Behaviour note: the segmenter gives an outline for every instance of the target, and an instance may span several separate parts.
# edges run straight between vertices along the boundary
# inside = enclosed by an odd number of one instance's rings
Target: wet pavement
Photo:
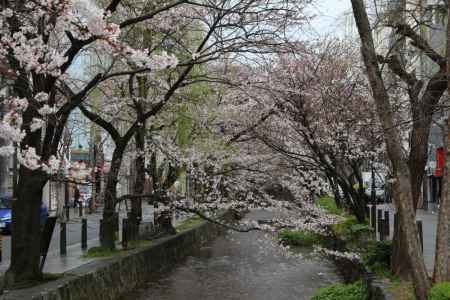
[[[135,292],[124,297],[123,300],[147,300],[151,299],[166,300],[191,300],[195,299],[204,300],[227,300],[244,299],[267,300],[271,299],[282,300],[309,300],[317,289],[339,281],[333,265],[329,262],[311,253],[311,249],[300,251],[300,256],[288,255],[273,243],[273,238],[261,232],[254,231],[247,233],[230,232],[225,236],[218,237],[210,244],[202,248],[183,262],[169,271],[158,274],[143,287]]]
[[[428,203],[428,210],[418,209],[416,215],[416,220],[422,220],[423,236],[423,250],[424,260],[428,271],[430,275],[433,273],[435,254],[436,237],[437,233],[438,214],[439,210],[436,204]],[[394,215],[396,210],[393,204],[380,204],[382,205],[377,205],[377,209],[382,209],[384,217],[384,211],[389,211],[390,219],[390,229],[389,240],[393,240],[394,228]],[[379,234],[377,233],[377,237],[379,240]],[[377,225],[377,232],[378,232],[378,223]]]
[[[44,268],[44,272],[49,273],[61,273],[68,272],[78,267],[95,260],[94,258],[86,258],[82,257],[86,251],[81,248],[81,219],[78,214],[78,208],[70,210],[70,218],[67,223],[66,233],[67,245],[67,255],[60,255],[60,226],[58,222],[55,226],[46,261]],[[96,213],[90,214],[85,214],[83,217],[87,219],[87,242],[88,248],[99,246],[99,223],[102,216],[101,206]],[[2,259],[0,265],[0,274],[4,273],[8,268],[10,263],[11,243],[11,237],[8,235],[2,237]],[[144,202],[143,205],[143,221],[147,222],[153,220],[153,207]],[[122,224],[121,220],[127,215],[127,209],[123,206],[119,206],[117,210],[121,219],[119,223],[119,240],[121,240],[121,228]],[[120,244],[118,241],[118,246],[120,249]]]

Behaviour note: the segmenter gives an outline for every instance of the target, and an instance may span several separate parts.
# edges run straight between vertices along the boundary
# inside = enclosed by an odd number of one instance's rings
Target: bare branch
[[[149,72],[152,70],[149,68],[140,68],[142,69],[131,70],[119,72],[113,73],[107,75],[102,78],[101,82],[105,81],[114,77],[124,76],[133,75]]]
[[[235,142],[239,140],[239,138],[243,136],[257,128],[260,125],[266,121],[271,115],[275,114],[275,110],[270,110],[269,112],[261,116],[259,120],[256,123],[249,127],[239,132],[232,137],[226,144],[226,145],[230,145]]]
[[[383,56],[378,56],[378,60],[383,63],[387,63],[388,66],[391,71],[398,76],[411,87],[415,86],[418,82],[418,80],[414,74],[415,73],[408,73],[405,69],[397,55],[392,55],[387,58],[381,57]]]
[[[114,141],[116,144],[121,138],[121,137],[119,133],[111,123],[106,121],[97,114],[90,111],[83,105],[80,105],[79,108],[81,111],[88,119],[97,124],[107,131],[110,135],[111,137]]]
[[[105,8],[105,11],[115,12],[117,8],[118,5],[120,4],[121,0],[112,0],[109,5]]]
[[[440,66],[446,65],[446,61],[444,57],[435,51],[424,38],[417,34],[415,30],[408,25],[403,23],[398,23],[390,25],[390,26],[396,29],[398,34],[408,37],[412,40],[412,45],[417,48],[421,50],[433,61]]]
[[[123,28],[144,21],[151,19],[158,14],[162,12],[170,9],[187,2],[186,0],[180,0],[167,5],[145,15],[144,15],[124,21],[120,24],[120,28]]]

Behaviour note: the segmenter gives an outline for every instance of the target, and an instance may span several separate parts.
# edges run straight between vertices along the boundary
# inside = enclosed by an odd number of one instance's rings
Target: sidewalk
[[[82,257],[85,252],[81,248],[81,243],[77,243],[79,244],[74,244],[67,247],[67,253],[65,256],[61,256],[59,250],[55,250],[48,252],[44,267],[44,273],[64,273],[89,262],[95,260],[95,258],[84,258]],[[0,273],[4,273],[8,269],[10,261],[9,260],[5,260],[1,262],[0,269]],[[98,239],[88,240],[88,248],[92,247],[99,246],[99,242]]]
[[[424,258],[427,269],[432,274],[434,267],[435,251],[437,231],[438,215],[437,210],[418,210],[416,220],[421,220],[423,224],[423,230]]]
[[[418,209],[416,215],[416,220],[421,220],[423,225],[423,250],[424,260],[428,271],[432,274],[434,267],[434,262],[436,239],[437,232],[438,210],[435,205],[429,204],[429,209],[427,210]],[[390,234],[389,239],[393,240],[394,224],[393,219],[394,221],[395,207],[391,204],[381,204],[377,205],[377,209],[381,209],[384,211],[389,211],[390,217]]]
[[[78,215],[78,209],[70,208],[70,218],[67,224],[67,254],[63,256],[60,255],[60,228],[59,223],[56,224],[45,263],[43,271],[47,273],[64,273],[95,260],[95,258],[86,258],[82,257],[86,250],[81,250],[81,219]],[[100,207],[96,213],[83,215],[87,220],[88,226],[88,242],[87,240],[88,249],[100,245],[98,237],[99,235],[99,222],[102,217],[102,211]],[[5,272],[8,268],[10,263],[10,236],[3,236],[3,257],[0,266],[0,274]],[[153,207],[143,202],[143,221],[147,222],[153,220]],[[121,235],[122,231],[122,219],[127,216],[127,212],[124,206],[119,208],[119,227],[118,248],[120,248]]]

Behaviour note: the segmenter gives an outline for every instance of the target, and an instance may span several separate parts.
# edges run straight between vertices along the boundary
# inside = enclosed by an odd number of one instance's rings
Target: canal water
[[[202,248],[171,270],[158,274],[140,289],[124,297],[124,300],[146,300],[150,299],[161,300],[271,300],[309,300],[317,289],[339,281],[333,265],[324,259],[311,253],[311,250],[300,250],[297,255],[288,255],[278,247],[271,236],[259,231],[253,231],[248,233],[230,232],[224,236],[220,236],[208,245]],[[258,214],[259,219],[262,214]]]

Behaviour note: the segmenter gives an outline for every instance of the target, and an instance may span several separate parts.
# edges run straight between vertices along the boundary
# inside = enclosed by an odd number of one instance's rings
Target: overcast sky
[[[312,21],[311,28],[322,34],[327,34],[342,33],[344,23],[342,18],[345,13],[351,12],[351,7],[350,0],[319,0],[312,11],[317,17]]]

